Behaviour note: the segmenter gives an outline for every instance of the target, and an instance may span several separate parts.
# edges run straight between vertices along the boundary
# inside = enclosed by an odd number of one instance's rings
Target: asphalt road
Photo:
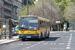
[[[75,50],[75,32],[54,32],[56,33],[51,33],[50,36],[50,38],[40,41],[32,40],[23,41],[19,41],[7,44],[3,45],[0,45],[0,50]]]

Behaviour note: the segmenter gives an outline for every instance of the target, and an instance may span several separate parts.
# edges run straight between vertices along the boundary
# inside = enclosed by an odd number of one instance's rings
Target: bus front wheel
[[[22,41],[25,41],[24,37],[23,39],[22,37]]]

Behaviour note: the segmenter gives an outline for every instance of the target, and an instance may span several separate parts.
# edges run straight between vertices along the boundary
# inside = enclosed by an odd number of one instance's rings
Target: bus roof
[[[40,21],[41,20],[49,22],[49,19],[48,19],[41,17],[33,15],[28,15],[24,16],[21,17],[38,17]]]
[[[49,19],[44,18],[42,17],[38,17],[39,19],[45,21],[49,22]]]

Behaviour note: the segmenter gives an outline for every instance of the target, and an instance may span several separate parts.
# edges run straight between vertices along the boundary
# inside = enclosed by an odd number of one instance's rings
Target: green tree
[[[23,5],[21,9],[20,17],[21,16],[25,16],[27,13],[27,6]]]
[[[60,8],[56,5],[57,4],[52,1],[54,0],[40,0],[39,3],[34,6],[30,11],[30,12],[31,15],[35,15],[39,16],[50,19],[51,23],[51,24],[55,24],[55,21],[60,20],[61,20],[62,17],[61,16]]]
[[[21,12],[19,16],[23,16],[27,15],[27,5],[22,5]],[[30,10],[36,5],[32,4],[30,5],[29,3],[29,10]]]
[[[74,1],[71,0],[54,0],[57,4],[57,6],[58,4],[61,9],[62,14],[64,14],[64,10]]]
[[[75,5],[75,4],[72,3],[75,3],[75,0],[54,0],[55,3],[60,7],[62,15],[65,21],[66,20],[69,22],[74,20],[74,8],[72,8],[73,6],[71,5]],[[71,6],[72,6],[72,7],[71,8]]]
[[[65,12],[64,15],[66,20],[68,20],[70,22],[75,22],[75,4],[72,4],[66,8],[64,12]]]
[[[29,5],[29,14],[31,15],[35,15],[39,16],[50,19],[51,23],[51,24],[55,24],[55,21],[59,20],[63,20],[59,6],[57,5],[56,4],[53,0],[40,0],[35,4],[33,4]],[[23,4],[22,9],[20,16],[25,16],[27,13],[27,6],[24,6]]]

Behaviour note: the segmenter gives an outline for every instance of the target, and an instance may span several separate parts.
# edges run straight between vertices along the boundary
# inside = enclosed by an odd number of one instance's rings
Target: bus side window
[[[41,20],[40,23],[41,25]]]
[[[0,24],[0,29],[1,27],[1,22]]]
[[[40,26],[43,22],[44,21],[40,21]]]
[[[40,21],[40,27],[43,27],[43,21]]]

